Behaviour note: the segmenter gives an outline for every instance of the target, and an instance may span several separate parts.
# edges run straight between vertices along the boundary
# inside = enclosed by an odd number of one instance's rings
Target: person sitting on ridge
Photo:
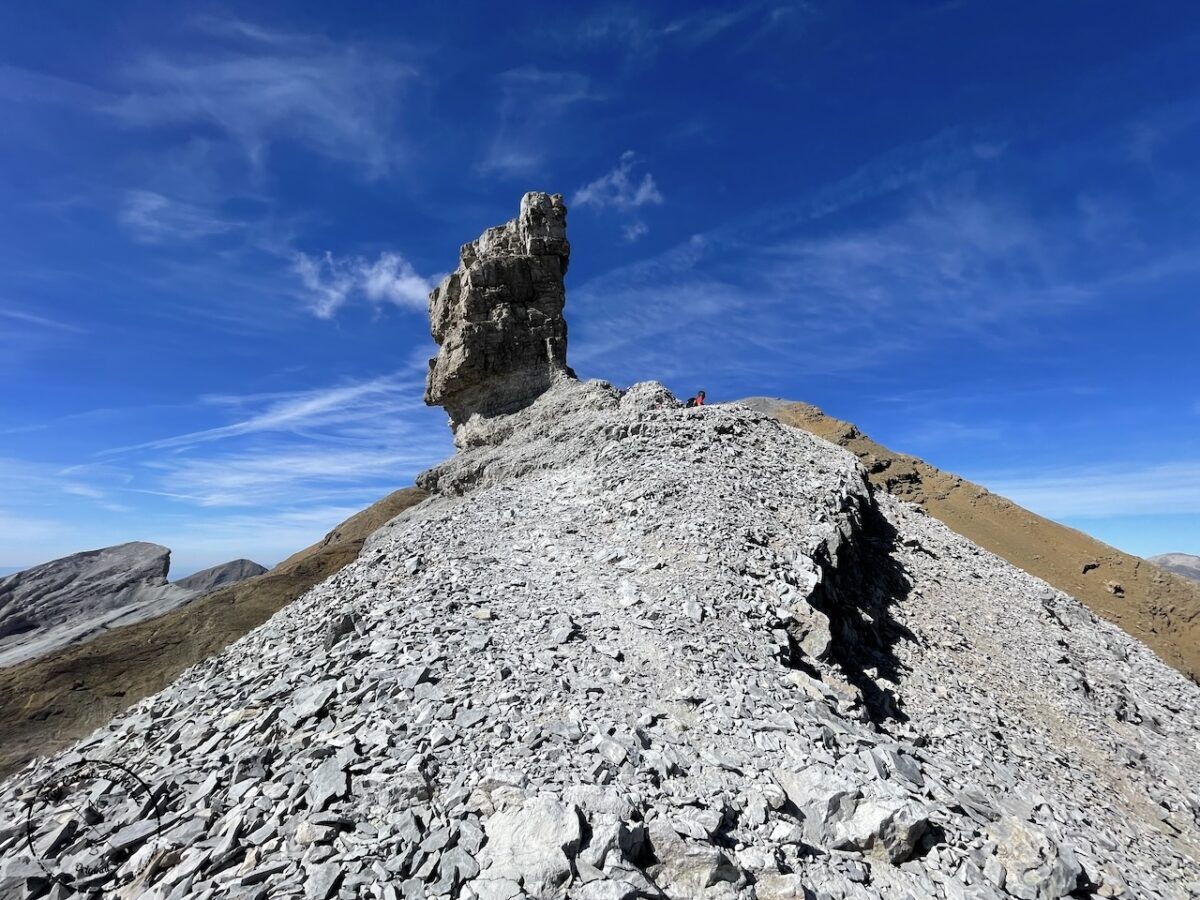
[[[705,394],[704,390],[699,390],[697,395],[688,399],[685,404],[688,408],[700,406],[704,406]]]

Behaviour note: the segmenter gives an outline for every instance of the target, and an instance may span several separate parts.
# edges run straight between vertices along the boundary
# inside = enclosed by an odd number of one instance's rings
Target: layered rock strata
[[[431,293],[429,308],[432,338],[440,345],[438,355],[430,361],[424,401],[446,408],[460,445],[470,441],[460,428],[474,416],[486,418],[515,411],[530,402],[561,377],[574,377],[566,363],[567,331],[563,313],[565,298],[564,280],[571,250],[566,237],[566,209],[561,196],[532,192],[522,198],[518,217],[501,226],[494,227],[460,249],[460,265]]]
[[[0,665],[12,665],[84,639],[116,624],[136,621],[166,612],[193,597],[195,592],[168,583],[170,549],[148,542],[132,542],[96,550],[78,553],[37,566],[0,579]]]
[[[147,542],[133,542],[77,553],[0,578],[0,668],[39,658],[69,645],[83,643],[108,630],[158,617],[218,587],[263,573],[266,569],[249,560],[237,560],[207,569],[173,583],[167,581],[171,552],[167,547]]]
[[[687,409],[652,383],[621,392],[601,383],[560,382],[518,413],[495,418],[481,442],[422,479],[439,493],[378,531],[355,562],[238,642],[61,755],[35,764],[0,786],[0,883],[22,897],[49,894],[51,872],[126,898],[569,898],[1056,898],[1073,895],[1186,898],[1200,890],[1200,691],[1142,646],[1065,595],[972,544],[914,507],[873,493],[852,454],[741,406]],[[72,830],[72,796],[45,793],[46,780],[84,760],[122,763],[149,787],[153,802],[105,804],[120,786],[97,778],[82,791],[100,816]]]

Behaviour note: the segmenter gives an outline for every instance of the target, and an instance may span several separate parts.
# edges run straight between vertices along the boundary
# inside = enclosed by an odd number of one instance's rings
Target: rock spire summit
[[[566,208],[561,195],[532,192],[523,195],[518,216],[505,224],[487,229],[479,238],[461,247],[459,267],[430,294],[429,312],[432,336],[441,349],[429,365],[424,402],[442,406],[448,413],[459,444],[465,441],[460,427],[476,415],[486,418],[515,411],[527,405],[560,378],[575,378],[566,361],[567,331],[563,313],[565,298],[564,279],[571,249],[566,236]]]

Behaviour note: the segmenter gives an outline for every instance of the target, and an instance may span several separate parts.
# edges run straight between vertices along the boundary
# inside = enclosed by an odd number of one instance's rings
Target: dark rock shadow
[[[905,722],[908,718],[897,704],[893,691],[881,681],[899,682],[904,670],[894,650],[899,641],[917,641],[916,635],[893,617],[893,608],[907,597],[912,586],[896,554],[898,534],[876,505],[872,493],[865,497],[850,497],[848,513],[853,525],[851,537],[840,547],[836,564],[830,559],[815,559],[823,571],[823,579],[810,597],[810,603],[829,618],[832,641],[827,658],[839,666],[846,679],[861,692],[869,720],[876,725],[889,721]]]

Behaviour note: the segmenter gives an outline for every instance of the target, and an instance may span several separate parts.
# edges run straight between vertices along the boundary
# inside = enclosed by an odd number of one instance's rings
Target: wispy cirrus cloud
[[[243,436],[276,432],[295,434],[311,434],[322,429],[336,429],[366,420],[374,422],[381,429],[389,421],[388,417],[420,407],[421,384],[409,371],[392,375],[303,391],[243,396],[216,395],[202,398],[202,405],[226,409],[241,416],[229,424],[172,436],[107,451],[105,455],[121,454],[139,450],[160,450],[186,448]]]
[[[244,227],[242,223],[222,216],[214,210],[169,197],[155,191],[138,189],[126,192],[118,214],[118,220],[138,242],[153,244],[175,241],[190,241],[236,231]]]
[[[646,205],[660,205],[665,202],[652,174],[646,172],[638,179],[633,173],[639,161],[634,151],[625,151],[616,166],[608,172],[577,190],[572,197],[572,203],[576,206],[590,206],[598,209],[613,208],[624,213]]]
[[[17,325],[55,331],[80,333],[83,329],[73,324],[25,310],[9,307],[0,307],[0,320],[6,320]]]
[[[836,181],[697,234],[668,252],[615,269],[582,285],[572,293],[574,350],[586,359],[637,358],[643,345],[656,344],[653,357],[692,360],[694,370],[712,371],[726,359],[737,358],[769,379],[772,371],[841,371],[883,365],[939,336],[938,340],[968,333],[980,340],[997,343],[1027,327],[1030,319],[1060,314],[1090,300],[1093,286],[1070,261],[1091,255],[1080,210],[1075,219],[1037,217],[1014,195],[1001,195],[979,188],[970,173],[991,163],[975,151],[972,138],[948,133],[886,153]],[[823,350],[815,355],[796,352],[798,336]]]
[[[421,403],[423,361],[414,357],[410,365],[382,377],[335,383],[297,391],[209,395],[195,399],[189,415],[218,422],[210,427],[113,449],[70,466],[0,457],[0,482],[16,486],[6,493],[0,519],[0,565],[23,567],[95,545],[102,533],[112,540],[151,539],[183,551],[175,557],[176,574],[242,555],[270,564],[314,541],[338,522],[394,490],[411,484],[417,473],[449,455],[454,450],[443,413]],[[72,514],[69,521],[48,521],[41,512],[51,495],[63,496]]]
[[[649,229],[647,225],[641,220],[636,220],[622,227],[622,235],[626,242],[631,243],[635,242],[648,233]]]
[[[418,439],[405,446],[374,450],[315,447],[264,448],[220,455],[217,459],[164,459],[147,464],[158,474],[158,486],[150,492],[207,507],[261,507],[295,503],[299,497],[306,505],[331,500],[379,496],[379,483],[399,484],[403,473],[419,471],[441,458],[442,453],[430,453],[430,441]]]
[[[294,278],[300,282],[287,293],[296,294],[311,313],[322,319],[332,318],[345,304],[360,299],[377,307],[387,304],[407,310],[424,312],[429,294],[442,275],[421,276],[399,251],[381,251],[374,260],[358,255],[337,256],[330,252],[312,254],[294,248],[293,237],[268,218],[242,221],[222,214],[214,207],[191,203],[148,190],[126,191],[116,218],[137,243],[167,247],[221,239],[218,251],[233,250],[233,256],[222,252],[211,258],[204,270],[212,276],[236,264],[238,257],[252,257],[257,268],[256,287],[265,290]],[[232,246],[224,238],[237,237]]]
[[[260,169],[272,144],[283,141],[296,142],[325,157],[358,165],[369,179],[385,176],[394,170],[402,150],[399,101],[418,76],[414,66],[398,59],[393,48],[387,54],[362,43],[333,42],[323,37],[282,33],[246,23],[229,23],[217,28],[207,19],[212,45],[204,49],[171,54],[149,53],[136,59],[120,73],[123,94],[106,106],[108,112],[132,127],[214,129],[234,144]]]
[[[636,65],[644,65],[657,54],[667,49],[696,50],[718,39],[728,40],[732,32],[740,28],[749,30],[736,45],[742,48],[762,36],[764,29],[772,27],[777,30],[789,24],[804,7],[762,2],[747,2],[727,10],[706,10],[666,19],[642,8],[617,6],[604,9],[582,18],[573,34],[575,41],[582,46],[611,46],[624,51],[629,62]]]
[[[383,487],[400,484],[446,455],[451,441],[439,415],[422,404],[422,381],[415,367],[388,376],[289,393],[202,398],[205,407],[227,410],[235,419],[226,425],[160,439],[109,453],[135,462],[139,477],[136,489],[203,507],[261,507],[355,501],[378,494]]]
[[[498,121],[486,152],[477,167],[480,174],[507,177],[529,175],[544,163],[557,144],[549,137],[561,124],[562,119],[575,107],[594,98],[590,80],[579,72],[546,70],[533,66],[524,66],[500,73],[497,81],[500,97],[498,103]]]
[[[1149,465],[1136,463],[1062,468],[1032,474],[1027,472],[997,472],[979,478],[989,489],[1043,515],[1055,518],[1182,514],[1200,514],[1200,458]]]
[[[652,174],[644,171],[639,178],[633,173],[639,162],[637,155],[632,151],[625,151],[616,166],[608,172],[578,189],[572,197],[572,204],[577,207],[592,208],[599,210],[612,209],[627,215],[644,206],[663,204],[664,199]],[[622,231],[625,241],[632,243],[648,233],[648,225],[638,217],[624,223]]]

